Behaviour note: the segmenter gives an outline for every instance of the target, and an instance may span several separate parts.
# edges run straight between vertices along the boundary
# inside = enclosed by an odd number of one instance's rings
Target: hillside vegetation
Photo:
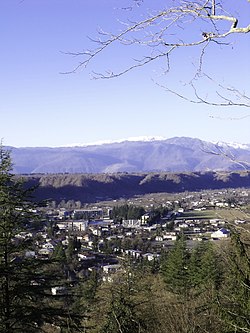
[[[158,193],[162,192],[173,193],[188,191],[196,191],[214,189],[248,187],[250,186],[250,171],[238,172],[210,172],[202,173],[198,172],[184,173],[137,173],[91,174],[65,174],[29,175],[23,176],[26,178],[28,186],[38,186],[35,192],[36,198],[40,200],[47,199],[51,199],[58,202],[62,200],[79,200],[82,202],[92,202],[109,199],[116,199],[122,197],[132,197],[136,195],[142,195],[150,193]]]

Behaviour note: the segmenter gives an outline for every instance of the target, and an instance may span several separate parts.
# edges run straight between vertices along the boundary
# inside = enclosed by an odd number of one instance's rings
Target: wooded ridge
[[[158,193],[163,192],[172,193],[188,191],[196,191],[229,188],[250,187],[250,171],[239,171],[235,172],[203,172],[169,173],[125,173],[103,174],[55,174],[25,175],[28,187],[33,186],[37,187],[35,195],[38,200],[51,199],[58,202],[62,200],[79,200],[82,202],[93,202],[124,197],[131,197],[151,193]]]

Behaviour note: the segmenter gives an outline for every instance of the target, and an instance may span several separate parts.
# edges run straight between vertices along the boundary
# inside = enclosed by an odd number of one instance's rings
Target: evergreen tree
[[[66,261],[66,254],[62,244],[62,242],[59,242],[56,246],[52,256],[53,259],[62,263],[65,263]]]
[[[75,253],[75,245],[74,238],[70,237],[69,239],[67,248],[65,252],[66,252],[67,261],[69,262],[72,261],[73,254]]]
[[[35,330],[36,323],[35,316],[36,309],[32,304],[34,297],[31,293],[33,287],[31,281],[31,274],[29,271],[29,261],[24,259],[23,253],[28,244],[25,240],[21,241],[16,237],[24,228],[26,224],[31,218],[31,206],[27,199],[29,193],[23,188],[23,184],[15,179],[11,172],[12,166],[9,152],[3,150],[2,145],[0,148],[0,287],[1,291],[0,296],[0,331],[6,333],[17,332],[21,332],[25,329],[27,332]]]
[[[110,333],[138,333],[155,332],[151,329],[156,323],[156,318],[154,318],[153,309],[150,303],[152,296],[150,292],[151,282],[149,278],[152,275],[147,271],[140,271],[134,270],[129,262],[125,262],[121,271],[113,275],[111,281],[102,285],[99,291],[98,298],[104,300],[102,307],[104,314],[103,320],[100,322],[100,326],[93,332]]]
[[[135,205],[130,205],[124,204],[126,205],[117,206],[113,207],[111,215],[111,218],[115,220],[116,221],[120,221],[123,219],[127,220],[128,219],[139,219],[144,213],[145,215],[145,210],[143,207],[133,206]]]
[[[232,241],[226,253],[223,253],[223,260],[225,264],[225,274],[223,287],[220,292],[218,299],[219,303],[219,309],[223,319],[227,326],[226,331],[227,333],[236,332],[243,332],[250,333],[250,260],[249,231],[239,233],[237,229],[231,229],[232,235],[231,239]]]
[[[217,332],[221,333],[223,329],[223,324],[220,320],[217,307],[217,299],[223,276],[223,272],[217,251],[214,245],[210,242],[200,242],[192,251],[190,259],[188,272],[190,289],[189,290],[189,302],[192,306],[192,311],[194,320],[192,326],[199,332]],[[199,313],[199,319],[197,320],[195,314]]]
[[[188,279],[188,266],[189,254],[186,248],[186,242],[183,234],[175,243],[174,247],[169,253],[165,261],[162,266],[162,272],[168,289],[173,292],[184,296],[187,294],[187,290],[189,286]]]
[[[46,261],[33,258],[27,258],[25,254],[27,250],[34,249],[32,242],[28,239],[24,239],[19,237],[20,232],[28,230],[29,224],[38,217],[33,213],[35,205],[31,202],[30,197],[32,191],[25,189],[24,183],[16,178],[11,172],[12,168],[12,164],[9,152],[5,150],[0,145],[0,292],[0,333],[19,333],[38,332],[42,331],[45,324],[54,325],[61,327],[75,327],[76,323],[80,323],[79,315],[75,313],[69,313],[68,308],[64,305],[67,303],[68,295],[62,295],[58,297],[54,297],[51,292],[51,287],[59,285],[62,277],[58,269],[58,265],[50,261]]]
[[[200,242],[192,252],[190,259],[188,272],[189,274],[189,280],[192,287],[200,290],[206,288],[211,288],[212,286],[216,289],[219,288],[221,278],[222,270],[217,254],[213,247],[213,245],[209,242]]]

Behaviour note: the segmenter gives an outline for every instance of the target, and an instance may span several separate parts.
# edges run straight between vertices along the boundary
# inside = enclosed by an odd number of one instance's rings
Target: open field
[[[207,210],[203,211],[189,211],[182,213],[181,214],[178,218],[179,219],[192,219],[190,220],[197,219],[201,220],[208,219],[213,219],[217,218],[215,210]]]
[[[222,219],[229,222],[233,222],[236,220],[245,220],[250,223],[250,216],[242,211],[237,209],[215,209],[213,210],[195,211],[191,211],[182,213],[179,219],[198,219],[202,220],[209,219]]]

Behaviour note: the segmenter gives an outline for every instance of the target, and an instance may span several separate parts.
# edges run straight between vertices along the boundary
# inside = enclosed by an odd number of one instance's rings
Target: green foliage
[[[224,287],[219,294],[218,300],[219,302],[219,309],[223,319],[228,326],[228,332],[250,332],[250,254],[250,249],[249,242],[250,238],[247,232],[248,237],[244,239],[242,235],[235,229],[231,229],[232,235],[232,242],[229,248],[226,249],[226,255],[224,255],[224,260],[226,272],[224,279]]]
[[[70,295],[64,295],[56,297],[51,294],[51,287],[61,285],[65,282],[64,276],[64,272],[60,270],[61,266],[56,263],[35,258],[29,258],[25,256],[26,251],[35,248],[31,239],[17,237],[22,231],[26,231],[30,221],[37,219],[37,215],[33,213],[35,206],[30,199],[31,190],[26,190],[24,184],[11,173],[12,164],[10,154],[0,146],[0,291],[0,333],[6,333],[41,332],[45,324],[47,324],[70,328],[79,323],[79,314],[70,312],[68,307]]]
[[[148,224],[152,225],[153,224],[159,222],[161,218],[163,218],[168,212],[169,211],[168,208],[161,205],[159,207],[155,208],[153,208],[150,212],[150,218],[148,222]]]
[[[121,289],[120,291],[116,291],[116,294],[112,293],[112,297],[111,304],[109,311],[108,319],[105,325],[101,331],[103,333],[116,333],[122,332],[126,333],[135,332],[139,332],[140,327],[140,323],[139,323],[134,310],[135,305],[131,299],[130,300],[129,294],[124,293]]]
[[[0,287],[1,291],[0,298],[0,331],[5,333],[20,332],[25,328],[26,332],[33,332],[37,318],[36,307],[37,295],[33,293],[34,287],[32,284],[32,265],[24,256],[24,250],[29,246],[26,240],[20,240],[16,237],[24,228],[26,224],[32,216],[31,212],[32,206],[28,201],[29,191],[24,190],[23,185],[20,181],[16,181],[15,177],[11,172],[12,166],[9,152],[5,151],[1,145],[0,150]]]
[[[217,251],[210,242],[201,242],[193,249],[187,250],[186,241],[182,235],[176,242],[172,250],[162,258],[162,262],[161,269],[164,280],[166,284],[166,289],[172,292],[173,311],[176,311],[175,319],[171,318],[171,322],[174,328],[173,332],[215,332],[222,333],[224,327],[218,313],[217,303],[218,293],[222,284],[224,271],[222,269]],[[175,321],[184,321],[179,327]]]
[[[66,255],[65,250],[61,242],[59,242],[56,246],[53,253],[52,258],[53,259],[62,263],[64,263],[66,260]]]
[[[213,245],[209,242],[200,242],[192,252],[189,263],[189,267],[188,271],[189,275],[189,280],[192,287],[201,290],[202,288],[206,288],[210,287],[219,288],[222,277],[222,268],[217,254],[213,247]]]
[[[135,205],[130,205],[124,204],[126,205],[117,206],[113,207],[111,215],[111,218],[117,221],[121,221],[123,219],[127,220],[132,219],[139,219],[144,213],[145,215],[145,211],[143,207],[133,206]]]
[[[134,270],[127,262],[121,271],[118,272],[112,276],[112,281],[108,283],[103,283],[99,288],[96,299],[95,310],[90,314],[94,320],[97,326],[89,332],[116,333],[140,333],[147,333],[145,332],[157,333],[161,332],[160,328],[160,324],[157,317],[157,312],[153,304],[159,298],[153,299],[153,288],[156,284],[159,288],[159,284],[155,282],[155,277],[146,269]]]
[[[186,248],[186,243],[183,235],[176,241],[174,246],[167,256],[166,260],[162,266],[162,272],[166,283],[166,287],[171,291],[178,294],[182,295],[186,295],[189,284],[188,266],[189,262],[189,254]]]

